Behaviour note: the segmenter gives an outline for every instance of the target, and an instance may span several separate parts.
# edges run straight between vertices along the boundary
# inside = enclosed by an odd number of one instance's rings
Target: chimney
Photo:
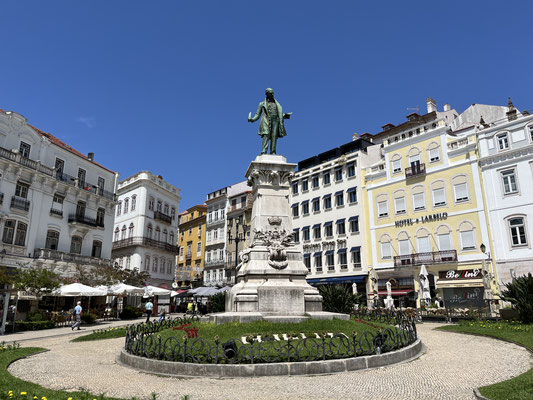
[[[507,115],[508,121],[512,121],[517,119],[517,111],[512,102],[510,96],[508,99],[508,112],[506,113]]]
[[[427,107],[427,113],[429,113],[437,111],[437,106],[435,100],[431,99],[433,98],[428,97],[426,101]]]
[[[359,134],[357,133],[353,133],[352,136],[352,141],[355,141],[359,139]]]
[[[451,110],[451,106],[447,103],[445,105],[444,103],[443,110],[444,111],[449,111]]]
[[[93,152],[89,152],[87,156],[90,161],[94,161],[94,154]]]

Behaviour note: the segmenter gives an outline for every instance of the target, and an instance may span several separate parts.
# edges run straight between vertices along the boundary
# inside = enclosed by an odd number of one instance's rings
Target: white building
[[[293,178],[290,199],[295,242],[299,245],[303,253],[304,262],[310,272],[306,279],[310,284],[324,283],[360,283],[362,290],[367,272],[365,259],[365,252],[361,250],[365,243],[365,233],[362,226],[363,210],[360,200],[360,166],[361,152],[373,143],[355,136],[353,141],[327,151],[298,163],[298,170]]]
[[[161,176],[157,176],[147,171],[142,171],[118,183],[117,193],[118,197],[113,235],[113,249],[112,258],[123,268],[149,272],[150,276],[148,284],[170,289],[175,276],[176,257],[178,253],[177,241],[178,237],[178,214],[180,198],[180,190],[167,182]]]
[[[496,264],[499,285],[510,282],[512,278],[533,272],[533,251],[532,247],[533,215],[533,116],[528,113],[520,114],[509,101],[509,107],[478,105],[473,105],[461,115],[463,124],[473,125],[472,129],[477,131],[479,155],[479,163],[481,169],[492,237],[494,253],[493,258]]]
[[[110,262],[111,256],[111,242],[115,200],[115,190],[118,174],[94,162],[94,153],[85,156],[55,137],[28,124],[26,118],[17,113],[0,110],[0,204],[2,239],[0,244],[1,264],[8,267],[33,266],[44,266],[66,277],[73,277],[77,269]]]

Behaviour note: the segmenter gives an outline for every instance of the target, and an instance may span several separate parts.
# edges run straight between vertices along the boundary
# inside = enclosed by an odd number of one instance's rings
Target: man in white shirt
[[[77,327],[78,330],[80,330],[81,320],[81,315],[82,311],[81,302],[79,301],[78,300],[77,305],[74,309],[74,313],[75,315],[76,321],[72,326],[72,330]]]
[[[153,305],[154,304],[150,301],[152,300],[150,298],[146,304],[145,303],[145,308],[147,316],[146,323],[150,322],[150,317],[152,313]]]

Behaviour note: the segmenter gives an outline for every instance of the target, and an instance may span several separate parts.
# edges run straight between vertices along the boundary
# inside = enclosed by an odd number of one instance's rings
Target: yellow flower
[[[28,393],[24,392],[20,392],[20,395],[25,395]]]

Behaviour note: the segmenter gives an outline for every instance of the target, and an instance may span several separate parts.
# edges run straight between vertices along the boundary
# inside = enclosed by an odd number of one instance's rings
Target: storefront
[[[455,270],[439,270],[438,275],[437,288],[439,297],[443,300],[446,308],[451,308],[455,309],[460,308],[477,309],[482,308],[487,306],[486,302],[483,297],[484,291],[482,272],[481,268],[471,268],[473,269]]]

